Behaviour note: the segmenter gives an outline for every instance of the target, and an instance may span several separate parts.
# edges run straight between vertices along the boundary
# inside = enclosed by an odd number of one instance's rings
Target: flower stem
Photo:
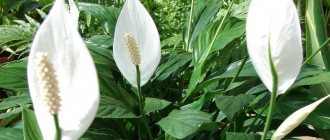
[[[265,126],[263,132],[262,139],[260,140],[265,140],[267,136],[267,133],[271,123],[272,115],[273,112],[275,107],[276,98],[278,87],[278,77],[272,58],[272,56],[270,42],[270,38],[268,38],[268,53],[270,66],[273,82],[272,91],[271,93],[270,104],[268,112]]]
[[[55,140],[61,140],[61,130],[59,124],[58,116],[56,113],[54,116],[53,114],[54,124],[55,122],[56,131]]]
[[[142,122],[145,127],[145,130],[146,128],[148,134],[149,140],[150,140],[154,139],[152,138],[152,134],[150,128],[146,119],[145,113],[143,107],[144,109],[144,98],[143,98],[141,89],[140,70],[138,65],[136,65],[136,72],[137,86],[138,90],[139,102],[139,106],[140,112],[142,116]],[[142,132],[141,129],[140,131]]]

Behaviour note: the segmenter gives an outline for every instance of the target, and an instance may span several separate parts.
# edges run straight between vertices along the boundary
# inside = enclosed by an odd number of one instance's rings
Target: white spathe
[[[322,98],[309,105],[306,106],[296,111],[287,118],[282,123],[275,132],[272,137],[272,140],[279,140],[281,139],[288,134],[303,122],[313,110],[315,110],[318,105],[319,105],[328,98],[330,97],[330,95],[327,96]]]
[[[64,0],[56,0],[49,14],[42,24],[37,32],[31,47],[28,63],[28,79],[30,94],[32,99],[35,112],[40,129],[45,140],[53,140],[56,132],[53,117],[47,110],[43,98],[44,94],[40,88],[37,76],[35,59],[38,52],[47,53],[50,61],[53,65],[56,73],[60,91],[59,95],[61,99],[61,106],[58,116],[60,125],[62,132],[62,140],[75,140],[82,136],[94,119],[99,103],[99,88],[96,70],[92,59],[80,35],[77,30],[76,24],[72,22],[69,12],[65,6]]]
[[[272,92],[273,81],[271,72],[268,51],[269,46],[271,50],[272,60],[278,76],[278,86],[277,95],[284,93],[293,83],[299,74],[303,59],[303,54],[301,40],[301,32],[299,18],[294,4],[292,0],[252,0],[247,17],[246,30],[247,46],[250,58],[258,75],[267,88]]]
[[[68,0],[69,4],[69,14],[73,24],[73,27],[77,27],[78,29],[78,27],[79,11],[74,1],[72,0]]]
[[[148,81],[153,74],[159,64],[161,55],[159,34],[155,24],[153,20],[147,11],[139,1],[140,0],[126,0],[124,5],[118,18],[115,30],[113,48],[113,53],[116,64],[122,74],[127,80],[131,84],[137,88],[136,71],[136,66],[132,63],[128,48],[126,44],[125,34],[129,33],[135,38],[140,54],[141,58],[141,62],[139,66],[141,75],[141,86],[148,82]]]

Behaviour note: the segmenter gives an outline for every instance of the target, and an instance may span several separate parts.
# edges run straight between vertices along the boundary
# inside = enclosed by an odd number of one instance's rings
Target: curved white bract
[[[247,18],[246,31],[246,35],[249,55],[255,69],[265,86],[271,91],[273,84],[273,80],[270,67],[270,63],[268,49],[271,48],[271,58],[278,76],[278,87],[277,94],[282,94],[292,85],[299,73],[302,64],[303,54],[301,40],[301,30],[298,15],[294,4],[292,0],[252,0],[249,10]]]
[[[141,86],[148,82],[148,81],[153,74],[157,67],[159,63],[161,54],[160,47],[160,40],[158,32],[154,22],[148,12],[138,0],[127,0],[124,5],[117,21],[114,38],[113,51],[114,59],[119,69],[122,74],[133,86],[137,87],[136,72],[136,67],[131,60],[131,56],[129,52],[129,48],[127,45],[127,40],[125,39],[125,35],[129,34],[135,39],[137,46],[136,46],[139,50],[141,63],[139,65],[141,76]]]
[[[327,96],[322,98],[309,105],[306,106],[298,110],[293,113],[287,118],[286,118],[274,133],[272,137],[272,140],[280,140],[288,134],[298,126],[307,118],[310,113],[316,109],[318,105],[319,105],[325,100],[330,97],[330,95]]]
[[[38,30],[32,44],[28,62],[28,79],[30,94],[32,99],[35,112],[40,129],[45,140],[53,140],[55,135],[55,127],[53,117],[48,111],[43,98],[45,93],[41,91],[41,86],[38,82],[38,74],[36,70],[37,65],[35,60],[38,53],[46,53],[50,62],[54,67],[55,73],[58,81],[59,95],[61,100],[59,112],[58,111],[59,124],[62,131],[62,140],[76,140],[86,131],[94,119],[99,102],[99,88],[96,70],[92,59],[82,39],[77,30],[77,24],[73,23],[69,12],[65,6],[64,0],[56,0],[49,14]]]

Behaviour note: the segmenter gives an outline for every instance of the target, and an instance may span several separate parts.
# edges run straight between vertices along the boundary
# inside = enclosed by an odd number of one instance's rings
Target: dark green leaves
[[[124,101],[126,99],[118,100],[111,97],[105,96],[101,96],[100,104],[98,110],[96,117],[103,118],[135,118],[139,117],[135,114],[134,113],[134,108],[128,103]]]
[[[205,123],[210,123],[212,115],[211,115],[207,113],[196,110],[190,109],[186,109],[188,110],[174,110],[166,117],[162,119],[157,123],[162,129],[166,133],[176,138],[181,139],[182,139],[192,134],[196,131]]]
[[[7,64],[0,67],[0,87],[2,88],[14,90],[19,91],[28,91],[26,71],[26,61],[22,60],[23,61],[18,61]]]
[[[149,113],[163,109],[169,105],[170,105],[171,102],[164,100],[156,98],[151,98],[147,97],[146,99],[145,97],[145,103],[144,110],[146,114],[150,114]]]
[[[119,15],[119,9],[114,7],[107,7],[100,5],[89,3],[79,3],[78,6],[81,11],[83,11],[91,13],[101,24],[103,28],[108,34],[113,35],[116,23],[117,18]]]
[[[225,114],[227,115],[228,119],[232,119],[236,112],[240,111],[240,110],[251,102],[253,101],[254,97],[253,95],[239,94],[241,95],[233,96],[228,96],[220,95],[215,98],[216,100],[216,104],[219,109]]]
[[[231,132],[227,132],[226,135],[226,139],[229,140],[260,140],[261,138],[260,136],[252,134],[238,133]]]

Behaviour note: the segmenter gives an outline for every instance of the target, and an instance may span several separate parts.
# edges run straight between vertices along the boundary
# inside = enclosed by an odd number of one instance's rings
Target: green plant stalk
[[[185,50],[189,50],[190,46],[191,33],[192,19],[193,12],[194,6],[194,0],[191,0],[191,7],[190,12],[189,19],[188,23],[189,21],[188,29],[187,42]]]
[[[270,38],[268,38],[268,53],[270,66],[273,80],[273,85],[271,94],[269,110],[268,111],[266,122],[263,132],[262,139],[260,140],[265,140],[267,136],[267,133],[269,129],[271,122],[272,118],[272,114],[274,110],[276,101],[276,97],[278,88],[278,77],[274,64],[272,60],[272,57],[270,43]]]
[[[242,61],[240,65],[238,70],[235,75],[232,79],[230,83],[227,87],[226,90],[229,86],[230,88],[230,85],[234,83],[238,77],[243,68],[249,57],[248,54]]]
[[[61,128],[60,130],[58,115],[56,114],[54,115],[53,116],[54,121],[55,125],[56,131],[55,137],[55,140],[61,140]]]
[[[315,56],[326,46],[327,46],[328,42],[329,44],[330,38],[330,37],[315,51],[315,52],[306,59],[302,65],[303,67],[305,65]]]
[[[260,113],[255,117],[251,124],[246,130],[245,132],[246,134],[249,133],[249,132],[251,128],[256,122],[259,117],[260,119],[261,114],[263,114],[263,113],[269,105],[268,103],[266,106],[264,106]]]
[[[141,79],[140,81],[141,76],[139,67],[140,66],[136,65],[136,72],[137,86],[138,90],[139,102],[139,107],[142,118],[142,122],[145,127],[146,130],[149,138],[149,140],[152,140],[153,139],[152,134],[150,128],[146,119],[145,113],[143,107],[144,109],[144,99],[142,95],[141,84]],[[142,132],[141,129],[140,131]]]

